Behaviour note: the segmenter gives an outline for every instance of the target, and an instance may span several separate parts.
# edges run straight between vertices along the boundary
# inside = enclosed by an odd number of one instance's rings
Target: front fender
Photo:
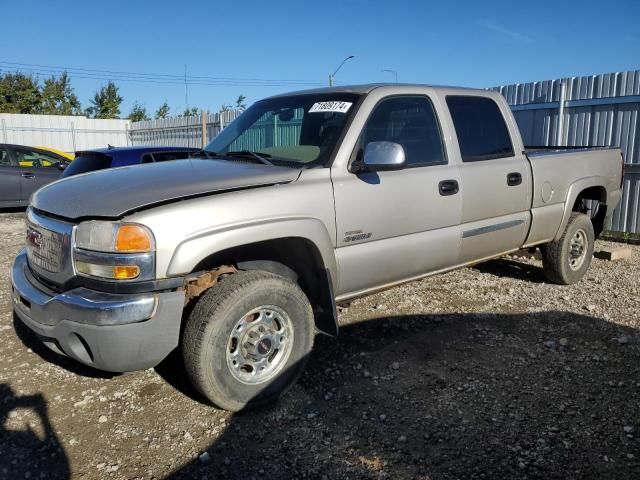
[[[184,239],[176,248],[171,258],[167,271],[168,276],[184,274],[193,271],[197,264],[209,256],[218,252],[232,248],[258,242],[283,238],[303,238],[313,243],[320,253],[324,266],[329,271],[334,289],[338,274],[333,242],[328,231],[322,222],[316,218],[304,217],[286,217],[266,220],[259,220],[239,225],[229,225],[210,229],[193,235]]]

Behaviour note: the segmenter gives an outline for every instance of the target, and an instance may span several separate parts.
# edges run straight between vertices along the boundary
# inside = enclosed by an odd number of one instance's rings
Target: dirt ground
[[[176,355],[155,369],[123,375],[112,375],[86,368],[44,349],[11,315],[10,265],[23,242],[23,213],[3,213],[0,220],[0,479],[72,478],[77,479],[111,478],[280,479],[288,478],[333,479],[640,479],[640,247],[634,245],[632,258],[614,263],[595,259],[585,279],[578,286],[562,287],[544,282],[539,260],[510,257],[413,283],[356,301],[341,312],[342,334],[336,339],[319,336],[304,376],[278,404],[235,416],[208,406],[188,384]]]

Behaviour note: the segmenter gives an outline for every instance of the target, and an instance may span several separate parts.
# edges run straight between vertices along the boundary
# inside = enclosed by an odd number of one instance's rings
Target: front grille
[[[29,208],[27,212],[27,218],[26,245],[29,267],[34,274],[52,284],[61,285],[73,278],[74,274],[71,258],[71,240],[73,229],[73,224],[59,219],[50,217],[43,213]]]
[[[27,227],[27,238],[26,240],[27,254],[30,264],[43,269],[49,272],[58,273],[62,271],[62,265],[64,238],[62,234],[48,230],[42,227],[29,223]]]

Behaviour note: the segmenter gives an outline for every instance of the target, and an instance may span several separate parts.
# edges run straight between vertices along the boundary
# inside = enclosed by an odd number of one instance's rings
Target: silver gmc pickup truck
[[[541,248],[546,278],[561,285],[579,281],[590,266],[595,239],[621,198],[622,156],[618,149],[526,149],[505,99],[492,91],[413,85],[379,84],[304,91],[271,97],[253,104],[194,158],[89,173],[57,181],[35,192],[27,212],[26,248],[17,255],[12,272],[14,310],[19,319],[55,351],[98,369],[120,372],[151,368],[179,347],[188,376],[196,388],[215,405],[233,411],[275,399],[297,379],[312,348],[316,331],[337,335],[336,304],[391,286],[497,257],[522,248]]]

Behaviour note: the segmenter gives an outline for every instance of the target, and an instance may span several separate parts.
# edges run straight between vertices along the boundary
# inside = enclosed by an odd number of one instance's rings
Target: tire
[[[548,243],[542,249],[542,256],[544,273],[547,279],[557,284],[566,285],[574,284],[581,280],[591,264],[594,248],[595,236],[592,223],[588,216],[582,213],[574,212],[570,217],[564,232],[558,240]]]
[[[303,370],[313,345],[315,330],[312,308],[305,294],[295,283],[283,277],[262,271],[247,271],[236,273],[225,278],[202,295],[186,321],[182,342],[183,359],[186,371],[195,388],[215,405],[223,409],[236,412],[246,408],[274,401],[296,382]]]

